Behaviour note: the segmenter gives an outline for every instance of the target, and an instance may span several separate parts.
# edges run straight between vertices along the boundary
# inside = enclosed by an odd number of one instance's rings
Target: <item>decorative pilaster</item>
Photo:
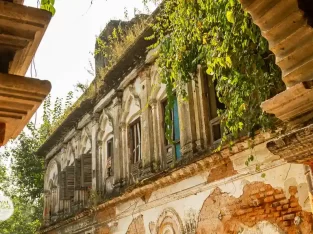
[[[125,127],[122,127],[120,123],[120,119],[122,111],[122,98],[123,92],[121,91],[117,91],[116,96],[113,100],[112,111],[111,110],[113,122],[112,124],[113,126],[113,131],[114,137],[113,141],[114,147],[113,169],[114,177],[113,181],[113,185],[117,187],[121,186],[121,181],[122,181],[124,177],[123,168],[124,164],[123,163],[123,135],[122,133]]]
[[[152,169],[153,161],[153,147],[154,149],[153,140],[153,129],[152,112],[151,107],[149,104],[149,98],[151,94],[151,81],[149,77],[146,73],[143,73],[141,85],[142,86],[141,99],[142,108],[141,119],[142,128],[141,133],[142,138],[141,141],[141,146],[142,164],[143,168],[141,174],[143,177],[146,176],[151,173]]]
[[[188,99],[187,101],[179,102],[178,109],[179,113],[180,133],[180,137],[181,151],[183,160],[187,158],[192,157],[193,155],[196,151],[196,135],[195,120],[194,113],[192,89],[192,84],[190,83],[186,85],[188,95]]]
[[[163,164],[163,160],[161,150],[162,148],[160,144],[162,143],[160,129],[159,127],[160,117],[159,115],[160,111],[158,111],[158,107],[156,99],[151,99],[149,103],[151,107],[152,117],[151,115],[152,120],[153,136],[153,151],[151,161],[152,159],[153,165],[153,169],[156,170],[160,170],[159,165],[166,166],[164,165]]]
[[[98,190],[99,188],[99,181],[97,180],[99,172],[97,169],[98,164],[97,166],[98,144],[98,139],[97,139],[99,127],[99,119],[100,115],[97,113],[95,113],[92,120],[92,124],[91,141],[92,147],[91,151],[92,155],[92,189],[94,190]]]

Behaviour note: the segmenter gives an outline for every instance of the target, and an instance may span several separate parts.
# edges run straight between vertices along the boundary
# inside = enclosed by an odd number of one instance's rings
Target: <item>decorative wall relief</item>
[[[182,221],[178,214],[175,210],[171,208],[166,208],[159,217],[157,223],[151,222],[149,225],[149,227],[151,234],[179,234],[183,233],[184,228],[183,225]]]

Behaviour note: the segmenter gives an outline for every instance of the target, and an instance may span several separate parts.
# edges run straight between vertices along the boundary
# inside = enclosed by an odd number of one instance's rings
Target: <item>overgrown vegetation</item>
[[[99,55],[103,56],[106,61],[106,66],[100,68],[95,71],[95,78],[87,88],[85,84],[75,84],[80,89],[85,91],[80,97],[73,105],[69,106],[65,109],[63,113],[58,120],[52,126],[51,131],[51,135],[68,116],[72,112],[81,105],[82,102],[88,99],[95,98],[99,90],[103,84],[104,79],[106,75],[119,60],[124,54],[127,50],[141,34],[146,28],[148,24],[146,20],[139,17],[138,19],[134,24],[127,28],[123,29],[119,26],[113,29],[112,34],[108,36],[108,41],[101,39],[101,35],[97,38],[97,42],[98,46],[95,51],[94,56]]]
[[[158,60],[162,82],[166,84],[166,88],[168,100],[167,113],[168,116],[173,106],[175,92],[184,100],[189,97],[185,89],[187,83],[194,79],[198,64],[203,66],[216,84],[217,94],[220,101],[225,104],[227,110],[219,111],[224,129],[223,141],[227,140],[226,135],[230,133],[233,137],[237,137],[239,132],[245,130],[251,133],[260,128],[267,129],[273,127],[273,118],[263,112],[260,107],[261,102],[269,98],[283,89],[280,70],[275,64],[275,56],[269,51],[267,42],[261,35],[260,29],[253,23],[249,14],[244,12],[239,2],[235,0],[197,0],[193,1],[177,0],[168,0],[163,2],[161,13],[157,16],[157,22],[153,25],[154,33],[153,37],[157,38],[158,42],[153,46],[161,45]],[[172,135],[169,130],[167,136]]]

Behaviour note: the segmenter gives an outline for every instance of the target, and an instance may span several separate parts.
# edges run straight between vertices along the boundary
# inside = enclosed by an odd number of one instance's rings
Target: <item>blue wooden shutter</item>
[[[175,143],[175,155],[176,159],[180,159],[181,157],[180,137],[179,119],[178,110],[178,103],[177,98],[176,96],[174,100],[173,113],[173,139]]]

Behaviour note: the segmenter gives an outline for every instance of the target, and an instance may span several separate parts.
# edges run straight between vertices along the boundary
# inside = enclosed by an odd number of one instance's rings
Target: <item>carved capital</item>
[[[149,100],[149,105],[153,108],[151,109],[155,109],[157,105],[157,100],[154,98],[153,98]]]
[[[126,130],[126,126],[127,126],[125,122],[121,122],[119,126],[122,131],[125,131]]]

